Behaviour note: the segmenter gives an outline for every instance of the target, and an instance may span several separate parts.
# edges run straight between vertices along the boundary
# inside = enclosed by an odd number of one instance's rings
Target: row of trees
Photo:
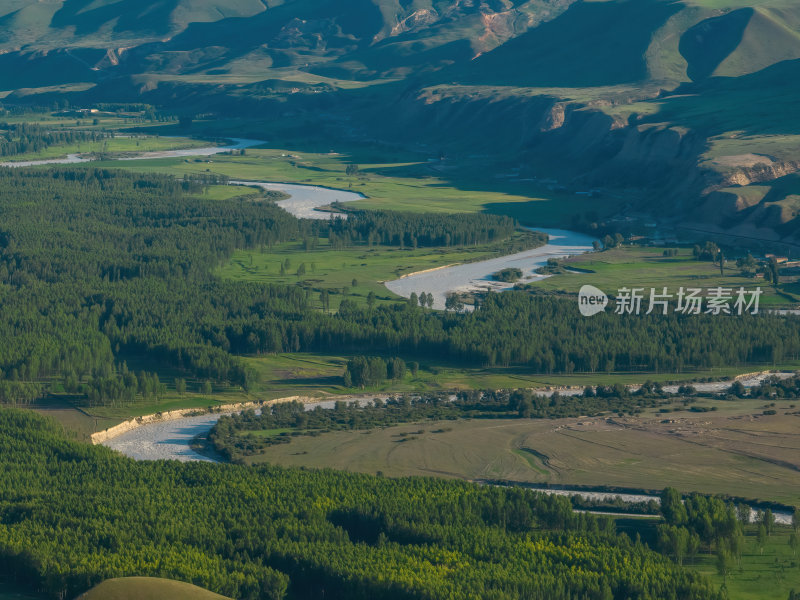
[[[471,246],[491,243],[507,239],[514,233],[518,225],[515,220],[509,217],[476,213],[414,213],[378,210],[348,210],[346,219],[338,217],[331,220],[331,233],[338,239],[351,243],[357,241],[383,245],[409,247],[434,247]],[[528,244],[533,247],[545,244],[547,240],[547,234],[535,232],[528,232]]]
[[[124,362],[119,372],[112,375],[92,377],[83,385],[73,376],[68,376],[65,386],[66,392],[80,392],[85,394],[90,404],[94,405],[103,404],[119,404],[130,403],[140,397],[146,400],[158,400],[166,394],[166,384],[161,382],[157,373],[149,373],[142,371],[136,374],[128,370]],[[176,383],[176,387],[185,392],[185,381],[182,385]]]
[[[344,385],[348,387],[361,387],[374,386],[382,383],[388,379],[395,380],[401,379],[405,376],[407,369],[406,363],[400,358],[396,357],[385,360],[380,357],[371,357],[357,356],[348,361],[344,375]]]
[[[39,152],[51,146],[59,146],[79,143],[99,141],[107,138],[108,134],[99,131],[87,130],[64,129],[60,130],[48,129],[34,123],[27,123],[11,124],[3,122],[0,126],[0,156],[6,157],[21,154]]]
[[[672,402],[672,398],[649,385],[644,385],[635,392],[630,392],[620,385],[611,387],[588,388],[579,396],[564,396],[556,392],[550,395],[536,394],[529,390],[505,390],[463,391],[454,395],[447,393],[403,394],[384,400],[376,399],[366,404],[338,402],[332,410],[317,408],[307,412],[302,403],[285,403],[263,407],[260,416],[251,411],[220,418],[209,437],[216,452],[233,461],[254,454],[275,443],[289,443],[292,435],[317,434],[338,429],[362,430],[388,426],[399,423],[464,419],[501,419],[560,418],[584,415],[593,416],[604,413],[631,414]],[[404,365],[399,359],[359,358],[349,361],[363,370],[379,369],[384,377],[394,374],[402,376]],[[276,436],[264,435],[271,430],[286,430]],[[412,372],[417,366],[411,363]],[[351,368],[349,364],[346,379]]]

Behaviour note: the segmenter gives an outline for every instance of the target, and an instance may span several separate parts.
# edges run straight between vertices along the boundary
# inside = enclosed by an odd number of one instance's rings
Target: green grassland
[[[209,185],[205,187],[200,197],[213,200],[227,200],[233,198],[246,197],[253,194],[253,190],[250,188],[242,186]]]
[[[751,526],[746,529],[745,547],[740,565],[733,568],[733,572],[726,577],[720,576],[717,571],[714,557],[705,555],[699,557],[696,564],[689,564],[688,567],[709,577],[719,585],[726,585],[731,600],[785,600],[791,591],[800,590],[800,557],[788,547],[789,528],[779,527],[767,540],[762,552],[757,543],[755,527]]]
[[[363,389],[344,387],[342,378],[349,356],[341,356],[306,353],[293,353],[245,357],[247,364],[258,372],[260,381],[252,393],[258,397],[274,398],[295,395],[319,396],[331,394],[386,393],[421,391],[434,391],[482,389],[544,388],[550,386],[585,386],[641,383],[647,380],[662,382],[686,381],[730,377],[753,371],[754,367],[729,367],[691,371],[679,374],[639,372],[587,373],[567,375],[535,373],[524,367],[466,367],[441,359],[419,358],[420,369],[416,376],[409,373],[402,379]],[[763,365],[764,369],[777,369],[792,370],[800,367],[800,363],[788,363],[781,365]],[[416,357],[405,356],[407,363]]]
[[[691,248],[680,248],[677,256],[663,256],[663,248],[623,246],[601,252],[578,256],[562,261],[565,266],[578,268],[591,272],[566,272],[530,284],[530,289],[544,291],[564,291],[576,294],[582,285],[590,284],[614,295],[619,288],[643,287],[648,295],[650,288],[655,288],[659,294],[664,287],[668,288],[668,293],[676,294],[679,288],[698,287],[704,289],[720,287],[736,290],[741,287],[747,290],[761,288],[763,292],[760,302],[767,306],[787,303],[788,299],[777,294],[773,286],[761,279],[755,279],[742,276],[733,261],[727,261],[724,276],[720,272],[719,265],[706,261],[698,261],[693,257]]]
[[[703,158],[711,162],[711,166],[720,170],[725,167],[734,167],[739,165],[731,157],[738,157],[751,154],[759,155],[764,158],[763,162],[770,164],[773,159],[782,160],[792,160],[800,151],[800,135],[791,134],[783,135],[778,134],[757,136],[742,134],[733,133],[712,138],[710,146]],[[743,166],[749,166],[746,162]]]
[[[227,600],[225,597],[188,583],[159,578],[143,577],[127,577],[107,580],[78,597],[78,600],[167,600]]]
[[[469,212],[484,211],[511,215],[525,224],[543,226],[567,226],[575,213],[598,209],[596,203],[582,196],[552,191],[533,181],[521,181],[515,177],[495,178],[480,160],[467,158],[450,161],[428,161],[429,155],[399,151],[391,152],[370,145],[349,146],[338,152],[305,152],[284,148],[248,148],[245,155],[219,155],[205,159],[157,159],[136,161],[136,163],[99,162],[99,166],[168,173],[173,175],[215,173],[242,180],[283,182],[317,185],[349,190],[363,194],[367,198],[348,204],[354,208],[403,210],[417,212]],[[360,170],[358,177],[347,177],[345,171],[348,164],[359,164]],[[612,202],[604,205],[603,210],[611,211],[616,205]]]
[[[797,410],[787,401],[778,402],[777,415],[763,416],[764,400],[721,401],[699,398],[695,403],[719,410],[700,414],[689,412],[679,403],[667,415],[650,408],[637,417],[604,416],[548,420],[488,419],[422,422],[364,431],[335,431],[313,436],[295,436],[290,443],[270,446],[258,454],[243,459],[250,464],[268,462],[282,465],[341,469],[398,476],[424,475],[461,478],[471,480],[494,479],[566,485],[611,486],[655,490],[671,485],[683,492],[696,491],[797,504],[800,500],[800,477],[795,469],[798,455]]]
[[[0,120],[5,123],[14,124],[26,123],[41,126],[46,129],[103,130],[111,130],[120,131],[135,125],[137,129],[162,128],[171,125],[176,126],[178,121],[168,119],[163,121],[152,121],[145,119],[142,112],[109,112],[87,113],[79,115],[65,115],[58,111],[35,111],[16,114],[0,110]],[[180,132],[175,132],[177,137]]]
[[[265,72],[270,73],[272,79],[279,81],[281,85],[290,88],[296,84],[343,90],[355,90],[388,84],[402,80],[399,78],[387,77],[371,79],[356,80],[345,77],[331,77],[305,70],[298,70],[296,66],[276,67],[269,57],[262,52],[256,51],[242,57],[233,59],[224,73],[219,69],[213,69],[214,72],[188,73],[172,73],[168,74],[152,73],[135,78],[146,81],[151,84],[155,82],[178,82],[186,84],[203,84],[208,85],[221,83],[230,84],[259,84],[264,81]]]
[[[317,248],[305,251],[302,243],[287,243],[275,245],[270,251],[236,251],[230,262],[217,270],[217,276],[234,280],[260,282],[276,284],[296,284],[314,290],[326,288],[334,292],[331,296],[331,310],[335,310],[345,297],[363,304],[371,291],[379,302],[401,299],[386,288],[382,283],[419,271],[453,264],[483,260],[502,254],[503,245],[487,245],[472,247],[405,249],[381,246],[369,247],[365,244],[343,249],[330,249],[327,238],[322,238]],[[318,294],[314,294],[312,299],[317,308],[321,308]],[[282,276],[281,267],[286,261],[290,264]],[[302,264],[306,274],[298,276],[297,271]],[[346,287],[346,295],[341,292]],[[354,279],[358,284],[353,287]]]
[[[601,206],[585,197],[551,189],[520,172],[514,162],[507,164],[507,172],[498,174],[483,158],[464,156],[441,161],[426,152],[391,149],[372,144],[338,143],[339,151],[323,150],[318,143],[302,145],[313,150],[301,151],[291,146],[248,148],[245,155],[217,155],[212,157],[151,159],[132,162],[99,161],[96,166],[166,173],[175,175],[216,173],[236,179],[311,184],[351,190],[364,194],[366,198],[353,204],[357,208],[379,208],[420,212],[465,212],[484,211],[511,215],[528,225],[551,226],[567,226],[573,214],[598,210],[605,215],[613,213],[620,201],[609,199]],[[71,153],[126,153],[197,147],[213,143],[184,137],[175,127],[150,124],[149,128],[169,136],[140,136],[49,148],[39,153],[14,156],[9,160],[25,160],[61,157]],[[36,114],[23,117],[9,118],[9,122],[25,122],[79,129],[123,129],[132,125],[122,118],[100,118],[101,124],[93,126],[90,119],[76,120],[44,114]],[[220,123],[195,123],[195,134],[208,138],[252,135],[246,127],[254,126],[226,119],[222,128]],[[346,177],[345,168],[351,163],[360,165],[358,177]]]
[[[62,157],[72,153],[127,153],[198,147],[216,143],[207,140],[228,138],[232,136],[270,138],[270,144],[247,149],[245,156],[224,154],[207,157],[167,158],[117,162],[112,160],[94,162],[95,166],[165,173],[181,177],[185,174],[221,174],[234,179],[309,184],[349,190],[363,194],[366,198],[351,204],[356,208],[376,208],[422,212],[471,212],[482,211],[511,215],[527,225],[568,226],[573,215],[590,211],[611,215],[622,203],[621,199],[607,198],[600,206],[596,201],[569,192],[549,189],[553,187],[538,181],[526,170],[520,171],[520,161],[510,156],[507,163],[498,165],[479,155],[460,155],[440,160],[437,151],[411,150],[371,143],[299,141],[289,133],[281,140],[280,124],[233,118],[193,123],[191,133],[199,139],[190,138],[172,123],[166,125],[121,117],[97,117],[100,124],[92,125],[93,118],[75,119],[44,113],[7,118],[8,123],[28,122],[48,128],[86,130],[96,129],[113,130],[132,137],[118,137],[98,142],[51,147],[39,153],[14,156],[8,160],[26,160]],[[350,163],[360,167],[358,176],[348,177],[344,171]],[[153,132],[149,135],[127,132],[132,125]]]

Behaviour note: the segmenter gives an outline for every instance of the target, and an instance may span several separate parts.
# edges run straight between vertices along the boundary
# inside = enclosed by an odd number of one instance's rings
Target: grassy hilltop
[[[226,600],[223,596],[184,582],[152,577],[123,577],[104,581],[78,597],[78,600],[162,600],[166,598],[173,600]]]

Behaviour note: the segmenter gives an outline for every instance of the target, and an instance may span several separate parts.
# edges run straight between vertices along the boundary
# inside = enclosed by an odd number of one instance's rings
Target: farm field
[[[288,466],[342,469],[393,476],[428,475],[478,480],[493,479],[568,485],[611,486],[656,490],[670,485],[684,492],[696,491],[712,494],[724,494],[796,504],[800,501],[798,410],[790,401],[778,403],[775,415],[764,415],[764,401],[745,400],[734,403],[698,399],[697,404],[719,410],[701,413],[680,410],[663,414],[649,411],[638,417],[590,417],[550,420],[479,420],[426,422],[365,431],[344,431],[294,437],[290,443],[271,446],[261,453],[244,459],[251,464],[266,462]]]

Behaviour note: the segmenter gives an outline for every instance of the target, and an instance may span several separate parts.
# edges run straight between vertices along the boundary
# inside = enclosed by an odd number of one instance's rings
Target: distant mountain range
[[[32,100],[41,94],[72,93],[82,99],[144,101],[190,110],[249,115],[302,114],[309,127],[357,138],[431,144],[451,152],[477,152],[514,157],[575,188],[607,188],[630,199],[628,212],[701,231],[800,243],[800,7],[794,0],[527,0],[63,0],[1,0],[0,5],[0,89],[11,91],[10,100]]]

